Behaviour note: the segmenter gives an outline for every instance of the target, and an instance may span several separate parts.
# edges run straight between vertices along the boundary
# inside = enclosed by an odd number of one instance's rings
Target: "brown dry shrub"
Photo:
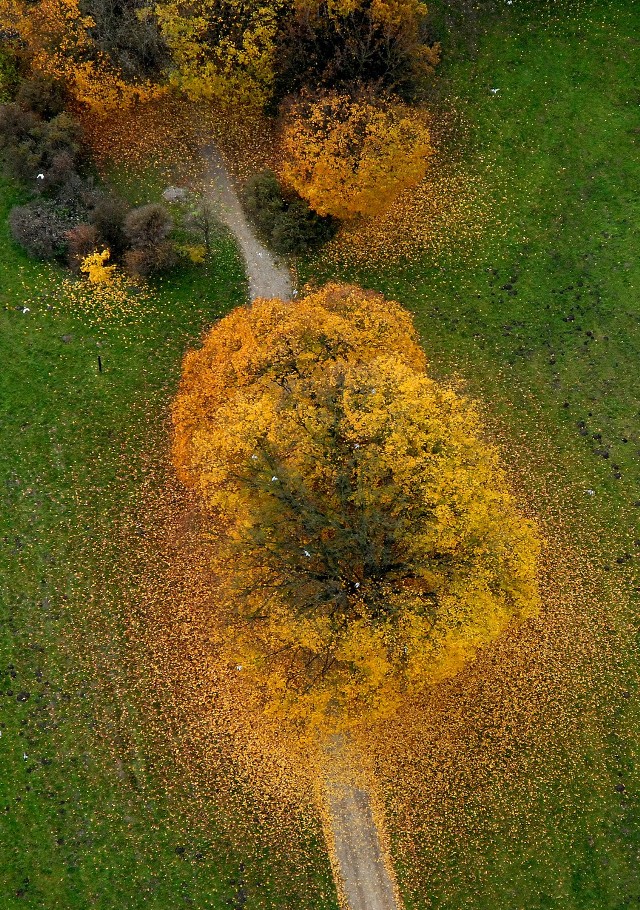
[[[73,270],[78,271],[82,262],[86,256],[98,249],[100,238],[98,231],[94,225],[85,223],[81,223],[66,233],[68,256],[68,264]]]

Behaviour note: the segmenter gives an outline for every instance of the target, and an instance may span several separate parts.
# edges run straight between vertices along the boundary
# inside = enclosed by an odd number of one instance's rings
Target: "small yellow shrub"
[[[116,265],[106,265],[110,258],[110,251],[106,249],[101,252],[95,252],[88,255],[83,259],[80,268],[81,272],[87,275],[89,282],[93,284],[110,284],[113,280],[116,269]]]

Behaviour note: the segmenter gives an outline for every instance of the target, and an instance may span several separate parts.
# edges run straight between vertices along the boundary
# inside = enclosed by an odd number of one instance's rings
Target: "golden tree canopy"
[[[292,106],[285,124],[283,138],[283,178],[320,214],[346,219],[359,216],[372,217],[387,209],[400,192],[418,183],[426,172],[429,157],[432,153],[429,130],[421,113],[397,101],[382,101],[373,97],[356,99],[344,94],[330,93],[315,99],[307,97]]]
[[[537,608],[536,563],[540,547],[534,526],[522,517],[507,487],[495,448],[484,439],[478,414],[469,402],[429,378],[410,316],[398,304],[356,287],[331,285],[299,301],[260,300],[229,315],[212,328],[201,350],[188,353],[173,411],[176,463],[184,480],[198,490],[210,514],[220,589],[218,622],[227,623],[228,658],[263,687],[266,705],[293,718],[320,723],[392,707],[403,688],[422,687],[452,675],[509,624],[529,615]]]
[[[174,67],[171,77],[174,84],[192,98],[212,99],[225,103],[239,103],[246,106],[263,106],[270,97],[274,74],[278,17],[283,5],[282,0],[265,3],[254,0],[201,0],[197,3],[184,3],[177,0],[158,0],[153,7],[163,35],[172,52]]]

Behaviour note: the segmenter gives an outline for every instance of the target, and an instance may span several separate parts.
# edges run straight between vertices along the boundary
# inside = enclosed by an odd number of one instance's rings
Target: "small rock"
[[[170,186],[165,189],[162,194],[162,197],[166,202],[173,203],[184,201],[188,195],[188,191],[182,187],[176,187]]]
[[[71,334],[66,334],[60,337],[63,343],[68,344],[72,342],[74,336]]]

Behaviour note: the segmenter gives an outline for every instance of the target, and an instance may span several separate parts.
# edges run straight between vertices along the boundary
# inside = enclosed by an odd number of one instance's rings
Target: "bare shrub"
[[[86,256],[98,249],[100,242],[100,237],[97,229],[94,225],[86,223],[81,223],[67,232],[66,236],[68,253],[68,262],[70,267],[75,270],[79,270],[81,264]]]
[[[9,225],[12,238],[31,256],[42,259],[56,258],[64,254],[66,247],[66,235],[71,226],[68,219],[52,204],[42,201],[38,201],[22,206],[15,206],[11,211],[9,217]]]
[[[143,249],[157,246],[167,239],[173,228],[173,221],[165,207],[157,203],[150,203],[134,209],[127,214],[124,223],[124,233],[131,247],[135,249]]]
[[[147,277],[152,274],[168,270],[177,264],[177,255],[172,243],[168,241],[163,241],[153,246],[141,247],[128,250],[124,256],[125,267],[128,273],[135,276]]]
[[[124,228],[125,221],[130,211],[128,203],[120,197],[113,195],[104,195],[98,198],[89,216],[89,221],[97,230],[100,237],[109,248],[114,257],[121,256],[127,244],[127,239]]]
[[[0,104],[0,148],[6,148],[21,143],[30,136],[30,132],[39,123],[39,117],[32,112],[24,110],[16,103]]]

